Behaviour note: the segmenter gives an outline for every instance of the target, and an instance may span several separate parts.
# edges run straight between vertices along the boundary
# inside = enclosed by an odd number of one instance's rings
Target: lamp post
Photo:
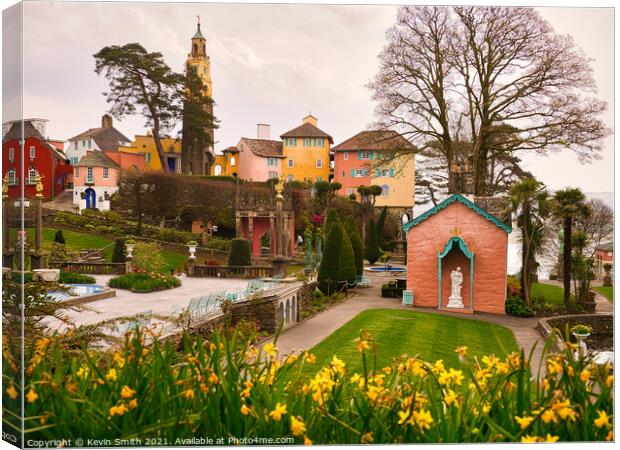
[[[42,242],[43,238],[42,233],[42,212],[43,188],[42,178],[36,170],[35,183],[35,249],[30,253],[31,263],[31,269],[43,269],[42,246]]]
[[[3,260],[3,266],[9,269],[13,269],[13,252],[10,247],[9,218],[9,214],[10,208],[8,194],[8,172],[3,181],[2,190],[2,223],[3,229],[2,238]]]

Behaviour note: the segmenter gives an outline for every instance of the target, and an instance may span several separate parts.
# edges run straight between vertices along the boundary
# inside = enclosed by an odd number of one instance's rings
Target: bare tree
[[[610,133],[599,118],[607,105],[594,97],[596,89],[589,60],[577,49],[569,36],[556,35],[548,24],[532,8],[472,7],[428,7],[409,6],[400,8],[396,24],[388,31],[388,42],[380,56],[380,70],[370,86],[379,105],[377,111],[379,128],[393,128],[405,135],[421,151],[432,145],[440,152],[446,164],[449,192],[456,192],[456,177],[451,169],[456,156],[455,142],[470,142],[474,195],[488,195],[489,167],[498,156],[493,149],[501,138],[502,156],[507,163],[507,155],[522,151],[546,152],[568,149],[575,151],[582,162],[600,158],[601,140]],[[506,127],[513,131],[506,133]]]

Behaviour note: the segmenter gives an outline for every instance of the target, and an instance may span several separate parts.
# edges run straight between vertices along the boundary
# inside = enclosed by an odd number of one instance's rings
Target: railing
[[[273,266],[200,266],[196,265],[193,274],[189,276],[200,277],[229,278],[246,279],[267,278],[273,276]]]
[[[125,263],[94,262],[68,262],[56,263],[50,262],[50,266],[53,268],[59,268],[64,271],[85,274],[92,274],[96,275],[109,274],[119,275],[125,273],[126,269]]]

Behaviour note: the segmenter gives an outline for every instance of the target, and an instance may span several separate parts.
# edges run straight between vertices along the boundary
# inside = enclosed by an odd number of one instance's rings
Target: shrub
[[[507,279],[507,297],[518,296],[520,295],[521,287],[520,279],[514,276],[508,276]]]
[[[96,279],[90,275],[77,273],[73,272],[69,272],[61,271],[59,281],[60,283],[71,284],[92,284],[96,283]]]
[[[209,266],[220,266],[220,262],[214,259],[209,259],[211,260],[206,261],[206,265]]]
[[[505,304],[505,308],[506,314],[519,317],[530,317],[534,316],[534,312],[521,297],[517,296],[512,296],[507,298]]]
[[[384,206],[378,218],[376,226],[377,240],[380,247],[383,248],[384,240],[384,232],[386,217],[387,219],[388,210],[387,206]],[[388,250],[390,249],[385,249]]]
[[[349,237],[354,252],[354,256],[356,269],[356,275],[363,275],[364,255],[364,251],[362,241],[356,224],[352,216],[347,216],[345,222],[344,227]]]
[[[320,264],[317,278],[318,286],[321,292],[329,296],[334,292],[338,291],[340,286],[339,280],[340,268],[340,253],[342,248],[343,236],[343,228],[340,226],[332,226],[327,235],[325,243],[325,249]]]
[[[374,264],[380,256],[380,250],[378,245],[376,229],[374,219],[371,218],[368,224],[367,234],[366,257],[370,264]]]
[[[332,226],[337,226],[342,229],[342,243],[339,256],[340,256],[338,277],[339,281],[345,281],[350,285],[354,285],[357,277],[357,272],[354,249],[348,235],[341,224],[335,224]]]
[[[228,266],[252,266],[250,243],[248,240],[241,238],[234,238],[231,242],[230,250],[228,260]]]
[[[56,231],[54,238],[54,242],[61,244],[66,244],[63,232],[61,229],[60,229]]]
[[[404,288],[400,288],[395,285],[389,283],[387,284],[383,284],[381,288],[381,297],[392,298],[402,298],[403,292],[405,290]]]
[[[114,263],[121,263],[126,261],[126,256],[125,243],[124,239],[119,238],[115,240],[111,261]]]
[[[131,273],[115,277],[109,280],[108,285],[114,288],[127,289],[139,293],[144,293],[168,289],[174,288],[180,286],[181,284],[180,280],[174,276],[157,273]]]
[[[332,225],[336,223],[340,223],[340,221],[337,210],[334,208],[329,208],[325,219],[324,230],[323,234],[326,238]]]
[[[161,252],[161,247],[156,243],[140,241],[140,242],[135,243],[133,255],[133,263],[136,268],[149,272],[161,272],[166,267],[166,263]]]

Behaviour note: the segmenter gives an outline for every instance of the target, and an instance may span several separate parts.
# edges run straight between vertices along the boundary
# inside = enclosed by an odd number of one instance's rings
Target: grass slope
[[[562,306],[563,304],[563,290],[560,286],[538,283],[533,283],[532,286],[531,297],[536,298],[543,297],[547,304]]]
[[[611,302],[613,303],[613,286],[600,286],[598,287],[594,287],[592,288],[605,297]]]
[[[405,353],[412,356],[417,354],[422,358],[433,362],[442,358],[447,366],[457,367],[458,363],[458,355],[453,351],[459,346],[468,346],[470,355],[494,355],[502,357],[518,349],[512,331],[504,327],[476,320],[443,316],[435,314],[399,310],[377,309],[362,312],[309,351],[317,356],[317,365],[304,366],[304,372],[309,375],[330,361],[335,354],[347,364],[349,373],[362,372],[362,363],[361,356],[354,341],[358,336],[361,329],[369,331],[374,338],[377,348],[377,369],[388,365],[393,358]],[[372,353],[370,353],[370,368],[372,368]]]
[[[103,248],[103,255],[106,261],[111,261],[114,241],[97,235],[91,234],[81,233],[69,230],[63,229],[63,233],[67,247],[73,250]],[[166,261],[167,267],[162,272],[169,273],[172,268],[180,268],[186,260],[188,255],[174,252],[166,250],[162,250],[162,255]],[[43,238],[44,242],[53,242],[57,229],[53,228],[43,228]],[[27,241],[34,244],[34,229],[30,227],[27,231]],[[10,242],[16,242],[16,229],[10,229]]]

